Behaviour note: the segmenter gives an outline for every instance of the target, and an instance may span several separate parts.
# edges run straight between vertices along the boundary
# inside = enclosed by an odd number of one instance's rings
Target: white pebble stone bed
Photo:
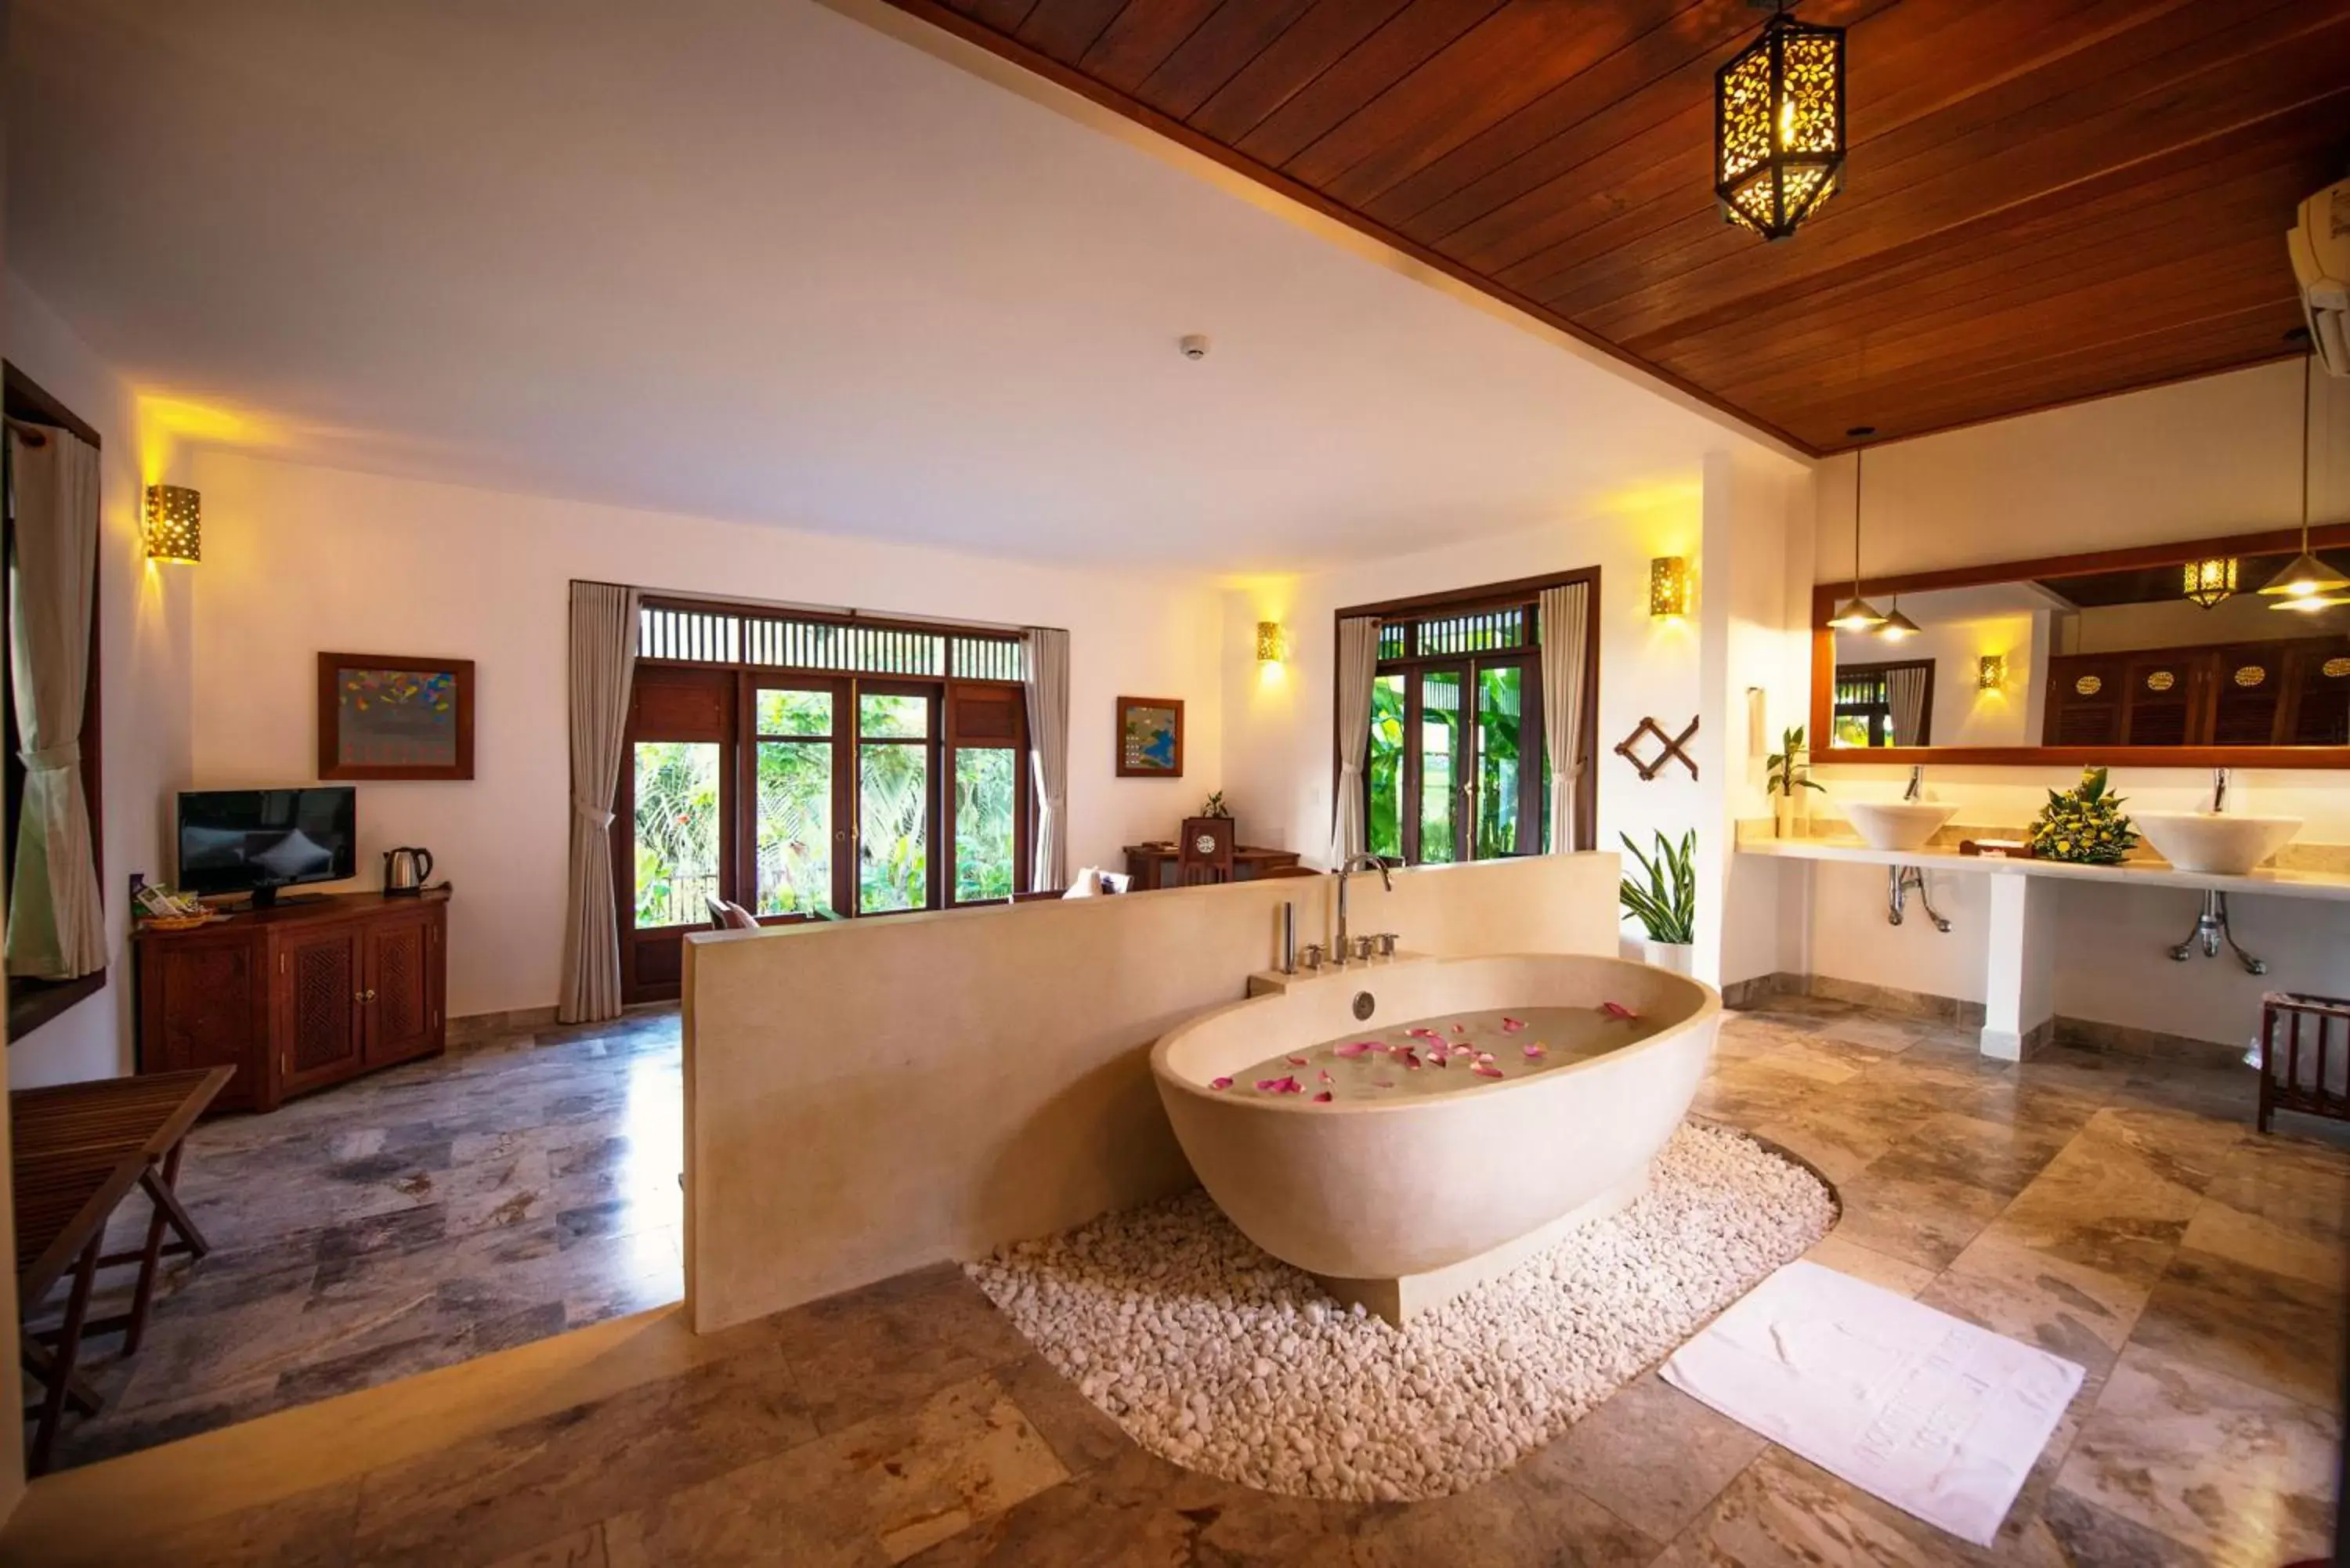
[[[1263,1253],[1230,1224],[1204,1192],[1109,1216],[1065,1235],[1014,1245],[966,1271],[1054,1366],[1143,1447],[1183,1466],[1266,1490],[1320,1498],[1396,1501],[1442,1496],[1482,1482],[1552,1439],[1780,1265],[1802,1254],[1835,1223],[1835,1200],[1816,1176],[1733,1131],[1688,1122],[1660,1154],[1648,1191],[1617,1215],[1584,1227],[1520,1267],[1399,1329],[1359,1309],[1341,1309],[1305,1274]]]

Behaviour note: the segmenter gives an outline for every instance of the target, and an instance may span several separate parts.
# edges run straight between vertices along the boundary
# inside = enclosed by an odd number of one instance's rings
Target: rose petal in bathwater
[[[1288,1064],[1295,1066],[1301,1066],[1308,1064],[1309,1058],[1302,1055],[1290,1055],[1285,1058]]]
[[[1440,1068],[1449,1067],[1451,1054],[1440,1050],[1432,1054],[1429,1059],[1430,1064]]]
[[[1220,1091],[1229,1089],[1233,1082],[1232,1078],[1229,1076],[1222,1076],[1212,1079],[1210,1085],[1211,1089]]]
[[[1471,1070],[1478,1075],[1492,1078],[1502,1078],[1505,1075],[1496,1066],[1479,1063]]]
[[[1382,1089],[1391,1089],[1395,1087],[1393,1080],[1375,1080],[1371,1082],[1373,1087]]]
[[[1332,1104],[1334,1096],[1329,1091],[1322,1091],[1314,1096],[1315,1103]]]
[[[1377,1042],[1350,1042],[1335,1047],[1333,1055],[1347,1059],[1358,1058],[1373,1051],[1383,1049]]]
[[[1401,1054],[1402,1064],[1409,1069],[1419,1069],[1423,1064],[1416,1051],[1410,1047],[1406,1047]]]
[[[1465,1024],[1457,1022],[1451,1025],[1452,1031],[1457,1033],[1468,1033],[1468,1028]]]
[[[1496,1059],[1493,1054],[1480,1052],[1475,1054],[1475,1063],[1481,1066],[1492,1064]]]
[[[1636,1020],[1639,1016],[1635,1011],[1617,1002],[1610,1001],[1602,1003],[1600,1010],[1610,1018],[1621,1021]]]
[[[1506,1033],[1515,1033],[1526,1027],[1525,1021],[1505,1015],[1501,1021],[1501,1028]]]
[[[1284,1080],[1278,1078],[1256,1079],[1253,1087],[1260,1092],[1275,1092]]]
[[[1318,1078],[1320,1082],[1326,1084],[1336,1082],[1331,1073],[1326,1069],[1319,1072]]]
[[[1526,1044],[1523,1049],[1523,1054],[1529,1060],[1539,1059],[1546,1054],[1546,1047],[1541,1041]]]

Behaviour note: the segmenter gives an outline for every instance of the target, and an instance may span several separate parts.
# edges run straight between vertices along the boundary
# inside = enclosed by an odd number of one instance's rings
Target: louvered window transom
[[[1530,649],[1535,645],[1535,618],[1528,607],[1520,605],[1386,623],[1381,628],[1378,656],[1381,660],[1450,657]]]
[[[1014,681],[1024,678],[1024,647],[1018,637],[735,612],[649,606],[640,609],[637,657],[650,660],[724,664],[840,674]]]

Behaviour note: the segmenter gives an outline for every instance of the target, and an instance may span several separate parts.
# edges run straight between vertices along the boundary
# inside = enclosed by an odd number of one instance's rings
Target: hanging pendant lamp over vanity
[[[2342,592],[2350,588],[2350,578],[2314,556],[2310,548],[2309,475],[2311,436],[2311,365],[2314,356],[2304,356],[2302,394],[2301,497],[2300,550],[2298,556],[2260,589],[2262,595],[2273,597],[2271,608],[2313,614],[2350,601]]]
[[[1846,29],[1798,22],[1788,11],[1789,0],[1750,0],[1751,5],[1773,11],[1754,41],[1716,73],[1716,192],[1727,221],[1741,224],[1772,241],[1789,237],[1840,185],[1846,151]]]
[[[1852,596],[1837,607],[1826,624],[1840,629],[1865,631],[1887,625],[1887,618],[1861,596],[1861,509],[1863,450],[1855,447],[1854,581]],[[1861,442],[1877,433],[1874,427],[1853,427],[1846,434]]]

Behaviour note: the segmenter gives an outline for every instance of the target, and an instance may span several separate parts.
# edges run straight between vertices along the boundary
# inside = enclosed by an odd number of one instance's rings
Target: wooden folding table
[[[35,1474],[46,1470],[67,1404],[94,1412],[99,1401],[74,1376],[81,1341],[88,1335],[124,1329],[126,1355],[137,1351],[148,1322],[160,1261],[169,1255],[203,1256],[210,1246],[175,1192],[184,1137],[232,1075],[230,1067],[219,1067],[68,1085],[12,1093],[10,1102],[20,1312],[29,1320],[59,1281],[73,1276],[54,1352],[28,1331],[21,1338],[25,1366],[45,1387],[28,1465]],[[130,1312],[93,1321],[87,1316],[89,1298],[98,1269],[133,1262],[140,1266]],[[143,1246],[109,1255],[102,1250],[108,1224],[125,1196],[142,1188],[154,1204]]]

